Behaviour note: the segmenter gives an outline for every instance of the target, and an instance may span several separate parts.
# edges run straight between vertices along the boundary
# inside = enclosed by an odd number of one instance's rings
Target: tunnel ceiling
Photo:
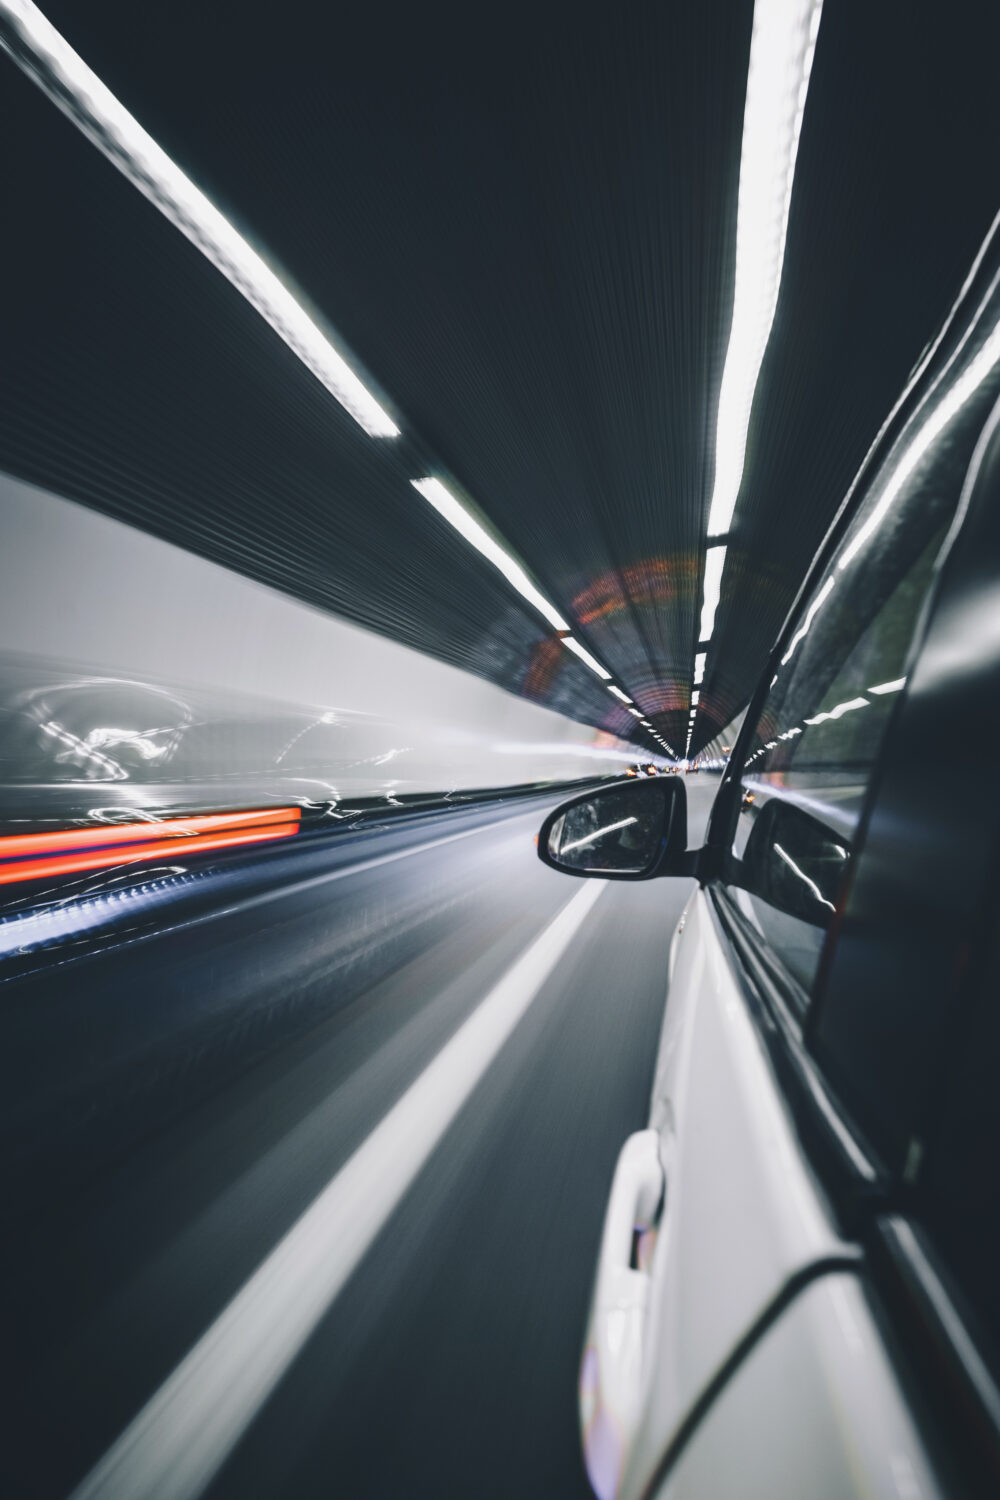
[[[0,465],[588,722],[627,735],[635,722],[523,601],[409,487],[430,466],[450,475],[496,526],[573,628],[674,745],[683,747],[697,633],[717,401],[732,308],[737,184],[752,12],[750,3],[486,7],[88,3],[58,2],[41,8],[143,125],[327,319],[398,417],[402,438],[376,442],[362,432],[213,269],[3,56],[0,107],[7,154]],[[996,50],[982,5],[828,0],[822,24],[800,145],[779,306],[753,409],[747,461],[691,750],[706,744],[742,707],[813,554],[864,453],[951,299],[998,206]]]

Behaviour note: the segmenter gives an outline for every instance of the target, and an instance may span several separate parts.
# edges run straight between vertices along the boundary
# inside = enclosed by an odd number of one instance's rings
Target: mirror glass
[[[553,824],[548,837],[547,851],[550,858],[564,869],[590,873],[643,874],[659,857],[667,809],[664,784],[651,781],[624,786],[578,802],[567,809]]]

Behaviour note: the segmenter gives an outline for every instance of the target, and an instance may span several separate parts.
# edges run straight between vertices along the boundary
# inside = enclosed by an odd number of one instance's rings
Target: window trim
[[[829,569],[856,514],[867,497],[871,485],[916,412],[945,380],[977,323],[986,303],[1000,288],[1000,216],[998,212],[949,311],[918,360],[904,388],[868,450],[789,609],[744,714],[744,718],[718,790],[709,820],[703,864],[707,879],[716,874],[730,844],[740,805],[742,775],[753,734],[781,657],[807,603]],[[946,537],[944,552],[948,552],[957,525]]]
[[[806,1048],[794,980],[779,968],[766,943],[740,914],[722,882],[714,882],[705,889],[714,926],[743,991],[744,997],[806,1150],[832,1200],[843,1228],[849,1232],[857,1217],[857,1206],[861,1201],[884,1200],[889,1186],[882,1164],[849,1119],[841,1103]]]

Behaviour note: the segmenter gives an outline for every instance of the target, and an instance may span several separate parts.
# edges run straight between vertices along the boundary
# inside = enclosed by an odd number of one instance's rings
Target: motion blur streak
[[[282,807],[180,818],[152,819],[148,813],[142,822],[95,825],[89,828],[64,829],[58,832],[0,836],[0,859],[8,859],[23,855],[66,852],[80,848],[94,849],[124,843],[140,843],[171,837],[188,837],[198,834],[236,832],[260,828],[273,824],[298,822],[302,811],[297,807]]]
[[[139,1494],[159,1500],[192,1500],[204,1491],[344,1285],[588,917],[606,885],[593,883],[578,892],[507,972],[285,1236],[111,1450],[74,1493],[75,1500],[131,1500]]]
[[[715,476],[708,523],[708,537],[723,538],[730,529],[743,478],[750,419],[755,391],[777,308],[797,151],[822,10],[822,0],[756,0],[745,106],[738,198],[735,286],[733,314],[719,400],[715,453]],[[706,643],[713,634],[725,554],[707,553],[700,632],[700,643]],[[693,717],[684,752],[691,747]]]
[[[0,865],[0,885],[128,864],[155,858],[166,858],[286,838],[298,832],[300,826],[297,818],[293,821],[276,823],[266,828],[236,833],[191,837],[181,840],[177,837],[133,843],[119,849],[97,849],[84,853],[48,856],[42,859],[23,859]]]
[[[0,639],[0,724],[21,725],[14,757],[36,783],[105,785],[100,801],[135,819],[143,806],[162,814],[314,801],[475,789],[614,773],[636,756],[635,746],[512,693],[487,680],[345,622],[150,535],[0,474]],[[72,730],[71,746],[43,729],[52,721]],[[62,824],[92,809],[89,797]]]
[[[58,832],[0,837],[0,884],[119,865],[177,853],[182,849],[185,854],[285,837],[298,831],[301,815],[300,808],[280,808],[245,812],[148,821],[62,830]]]
[[[525,599],[558,631],[569,631],[569,624],[532,583],[522,565],[486,531],[437,478],[429,477],[411,481],[412,485],[434,508],[457,531],[482,555],[487,558]]]
[[[183,894],[193,878],[188,872],[174,870],[167,877],[133,891],[123,890],[110,895],[103,894],[77,901],[62,901],[56,906],[20,914],[0,921],[0,957],[80,935],[104,925],[112,910],[160,908],[164,923],[172,900]],[[267,904],[330,882],[363,873],[487,831],[488,828],[473,828],[387,854],[349,864],[345,867],[274,889],[243,901],[242,910]],[[174,846],[170,851],[175,855],[180,851]],[[220,882],[216,871],[213,883]],[[184,844],[184,853],[192,846]]]
[[[152,139],[29,0],[2,0],[0,7],[0,42],[30,77],[142,193],[218,268],[370,436],[397,437],[399,429],[330,341],[270,267],[210,201]]]
[[[708,525],[710,537],[728,533],[742,480],[751,407],[778,300],[796,157],[822,6],[820,0],[756,0],[742,141],[738,204],[734,311],[719,402],[715,482]]]

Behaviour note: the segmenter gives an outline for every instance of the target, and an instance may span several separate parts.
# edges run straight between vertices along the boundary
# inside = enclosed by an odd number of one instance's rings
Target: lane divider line
[[[72,1495],[71,1500],[195,1500],[203,1494],[314,1331],[583,926],[608,882],[594,881],[575,894],[514,963],[280,1241]]]

